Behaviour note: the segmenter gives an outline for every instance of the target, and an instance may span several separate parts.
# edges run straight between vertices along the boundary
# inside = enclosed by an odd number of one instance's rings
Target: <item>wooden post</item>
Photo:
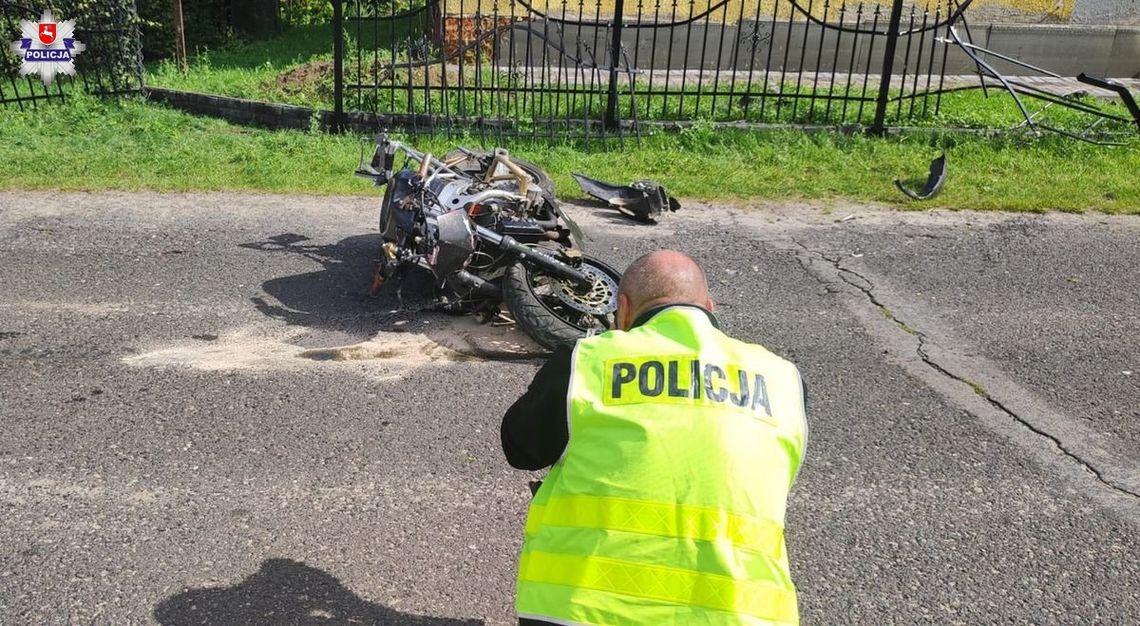
[[[181,0],[173,0],[172,10],[175,36],[175,55],[180,70],[184,73],[188,71],[187,55],[184,26],[183,19],[182,4]]]

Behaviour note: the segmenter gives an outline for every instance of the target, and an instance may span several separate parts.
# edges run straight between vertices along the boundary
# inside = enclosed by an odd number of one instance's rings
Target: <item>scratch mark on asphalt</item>
[[[1036,426],[995,398],[977,383],[951,371],[931,357],[928,351],[928,343],[932,343],[924,333],[902,320],[875,294],[875,285],[871,280],[854,270],[842,266],[841,259],[811,249],[794,237],[790,240],[808,255],[825,261],[833,267],[842,281],[861,292],[888,319],[903,331],[917,338],[916,353],[926,365],[946,377],[970,387],[972,391],[982,398],[993,407],[1033,433],[1050,441],[1058,450],[1095,476],[1100,483],[1117,492],[1140,499],[1140,493],[1106,478],[1102,471],[1069,449],[1060,438]],[[808,274],[825,284],[829,281],[813,274],[809,268],[810,261],[805,262],[802,254],[796,254],[797,259]],[[828,293],[837,293],[829,288]]]

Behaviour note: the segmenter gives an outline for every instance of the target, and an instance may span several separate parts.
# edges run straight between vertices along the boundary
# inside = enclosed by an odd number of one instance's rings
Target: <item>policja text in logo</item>
[[[11,50],[23,56],[19,75],[39,74],[45,87],[50,85],[57,74],[75,75],[74,57],[85,50],[85,45],[74,38],[75,20],[56,22],[51,10],[45,10],[39,23],[21,19],[21,38],[11,44]]]

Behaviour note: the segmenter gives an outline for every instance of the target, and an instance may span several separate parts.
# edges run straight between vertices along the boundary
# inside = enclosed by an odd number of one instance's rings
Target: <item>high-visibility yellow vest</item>
[[[721,333],[704,311],[687,305],[665,308],[644,324],[625,332],[612,331],[577,342],[568,397],[569,444],[536,494],[529,511],[519,571],[516,607],[519,615],[561,624],[620,625],[643,624],[798,624],[796,592],[790,577],[783,535],[787,495],[800,466],[807,435],[800,374],[794,365],[759,346],[737,341]]]

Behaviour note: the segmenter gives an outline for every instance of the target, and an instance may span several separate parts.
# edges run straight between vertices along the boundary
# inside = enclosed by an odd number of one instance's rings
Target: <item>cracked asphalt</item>
[[[376,199],[294,196],[2,193],[0,202],[0,624],[510,624],[515,566],[531,475],[508,468],[498,448],[497,420],[541,363],[518,331],[420,311],[427,293],[412,278],[398,301],[392,288],[376,299],[365,296],[374,247]],[[1140,221],[1106,216],[900,213],[855,207],[762,206],[744,210],[689,204],[655,228],[632,224],[589,206],[569,209],[593,238],[588,251],[618,266],[660,246],[686,250],[706,266],[723,325],[730,334],[766,345],[798,363],[809,386],[811,437],[804,469],[791,500],[787,538],[804,624],[1140,623],[1140,271]]]

